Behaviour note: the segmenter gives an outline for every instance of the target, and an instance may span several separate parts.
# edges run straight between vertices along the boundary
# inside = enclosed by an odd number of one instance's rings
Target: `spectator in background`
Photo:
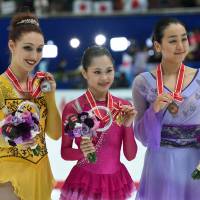
[[[196,7],[197,5],[197,4],[196,0],[180,0],[180,3],[181,7]]]
[[[49,9],[49,1],[47,0],[34,0],[34,5],[36,14],[39,15],[43,15],[48,13]]]
[[[190,52],[187,58],[190,60],[199,60],[200,56],[200,28],[199,30],[198,28],[194,30],[190,33],[189,37],[190,45]]]
[[[123,9],[124,4],[124,0],[112,0],[113,4],[114,10],[119,11]]]
[[[133,59],[133,58],[128,52],[124,52],[122,55],[122,64],[119,66],[118,71],[121,75],[122,73],[125,75],[127,82],[128,80],[128,82],[130,86],[133,79],[131,71],[132,71]]]
[[[148,54],[147,49],[145,45],[138,45],[138,47],[136,47],[136,48],[134,56],[134,61],[132,67],[132,73],[133,77],[132,80],[133,80],[135,76],[142,72],[147,71],[147,63],[149,55]]]
[[[128,81],[125,73],[123,72],[120,73],[119,71],[118,76],[116,76],[113,87],[116,88],[126,88],[126,89],[130,87],[129,81]]]
[[[17,9],[16,10],[20,12],[23,11],[24,7],[26,10],[28,7],[30,12],[35,12],[35,8],[34,3],[35,0],[15,0],[17,7]]]
[[[67,60],[66,58],[61,58],[60,62],[58,63],[57,68],[55,74],[56,80],[59,81],[66,82],[68,79],[67,74],[66,70],[67,72],[67,63],[68,65]]]
[[[72,12],[72,7],[74,0],[58,0],[60,1],[56,0],[49,0],[50,10],[51,13],[66,12]]]

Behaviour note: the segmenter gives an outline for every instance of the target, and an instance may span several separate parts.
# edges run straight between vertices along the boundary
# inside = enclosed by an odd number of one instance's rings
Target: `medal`
[[[18,80],[14,73],[12,71],[10,67],[8,67],[5,73],[14,86],[17,91],[24,96],[28,98],[35,97],[33,98],[37,98],[41,93],[41,89],[40,84],[41,86],[41,82],[45,77],[45,73],[43,72],[37,72],[34,77],[27,77],[27,90],[24,90]]]
[[[49,81],[45,80],[43,81],[42,82],[40,86],[42,92],[50,92],[51,90],[51,83],[50,85]]]
[[[121,126],[122,125],[124,121],[124,117],[123,117],[122,113],[120,113],[116,116],[116,120],[115,120],[118,125]]]
[[[114,119],[118,125],[122,125],[122,124],[124,121],[123,113],[121,111],[121,102],[117,102],[119,103],[113,101],[112,95],[108,92],[107,97],[107,107],[110,111],[111,112],[111,116],[109,112],[106,112],[106,114],[104,114],[101,112],[99,111],[101,110],[97,108],[102,106],[97,106],[95,99],[93,96],[93,95],[89,89],[88,89],[85,94],[86,97],[90,106],[94,111],[95,114],[97,118],[101,120],[105,123],[109,123],[111,121],[111,117],[112,117],[113,121]]]
[[[95,108],[94,111],[95,116],[99,119],[106,123],[107,122],[110,120],[110,115],[109,117],[108,112],[106,115],[101,112],[98,108],[97,103],[96,105],[96,101],[93,95],[90,90],[87,90],[85,94],[86,97],[89,104],[92,109]],[[113,99],[110,93],[108,93],[107,98],[107,107],[110,111],[112,110],[114,105],[113,103]]]
[[[184,64],[181,64],[179,71],[175,88],[175,91],[169,94],[173,97],[174,101],[168,105],[167,110],[168,110],[170,114],[175,115],[177,114],[179,110],[179,106],[175,102],[175,100],[179,102],[181,102],[183,100],[183,96],[182,98],[181,94],[183,83],[185,67]],[[164,88],[163,84],[163,80],[161,64],[160,63],[157,67],[157,72],[156,70],[157,76],[157,80],[156,78],[157,83],[157,87],[158,95],[161,95],[163,92]]]
[[[177,114],[179,109],[178,105],[173,101],[173,102],[169,104],[167,108],[169,112],[173,115]]]

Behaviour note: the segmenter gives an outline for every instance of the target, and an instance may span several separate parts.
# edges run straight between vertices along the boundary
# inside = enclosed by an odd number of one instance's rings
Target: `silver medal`
[[[42,82],[40,86],[42,92],[50,92],[51,90],[51,83],[50,85],[49,81],[45,80],[43,81]]]

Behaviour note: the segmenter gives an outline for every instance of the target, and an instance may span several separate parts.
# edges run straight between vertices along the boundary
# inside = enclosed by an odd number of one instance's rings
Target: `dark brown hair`
[[[161,18],[163,19],[159,20],[155,26],[152,39],[153,42],[156,41],[160,43],[162,42],[162,39],[164,35],[164,32],[169,25],[174,24],[181,24],[185,29],[185,25],[179,20],[175,18]]]
[[[40,28],[38,18],[33,14],[29,12],[21,12],[23,13],[19,13],[15,15],[14,15],[11,21],[9,31],[9,40],[13,40],[14,41],[19,40],[22,35],[22,34],[32,32],[36,32],[41,34],[42,36],[43,34]]]
[[[81,62],[84,70],[87,71],[88,67],[91,65],[92,61],[93,58],[106,55],[107,56],[108,56],[113,64],[114,64],[114,61],[110,52],[105,47],[99,46],[93,45],[95,46],[88,47],[84,52],[82,57],[82,61]]]

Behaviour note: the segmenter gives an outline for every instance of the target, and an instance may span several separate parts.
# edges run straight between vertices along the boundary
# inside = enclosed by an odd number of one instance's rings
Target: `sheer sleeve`
[[[130,127],[123,127],[124,131],[123,140],[123,151],[126,158],[126,159],[130,161],[131,160],[135,158],[137,151],[137,145],[135,140],[134,135],[133,127],[132,126]]]
[[[61,151],[61,155],[64,160],[78,160],[84,158],[84,156],[81,150],[79,149],[72,148],[73,140],[69,136],[64,133],[64,122],[68,116],[70,116],[72,114],[78,113],[77,112],[73,106],[72,102],[70,103],[68,103],[65,107],[62,116],[62,138]]]
[[[135,135],[137,139],[141,141],[143,145],[149,147],[154,148],[158,148],[160,145],[161,136],[162,120],[162,114],[161,112],[155,113],[152,106],[147,100],[147,93],[149,92],[147,86],[147,82],[145,78],[140,73],[135,79],[133,83],[133,87],[132,92],[134,104],[138,113],[138,114],[135,121],[134,128]]]

